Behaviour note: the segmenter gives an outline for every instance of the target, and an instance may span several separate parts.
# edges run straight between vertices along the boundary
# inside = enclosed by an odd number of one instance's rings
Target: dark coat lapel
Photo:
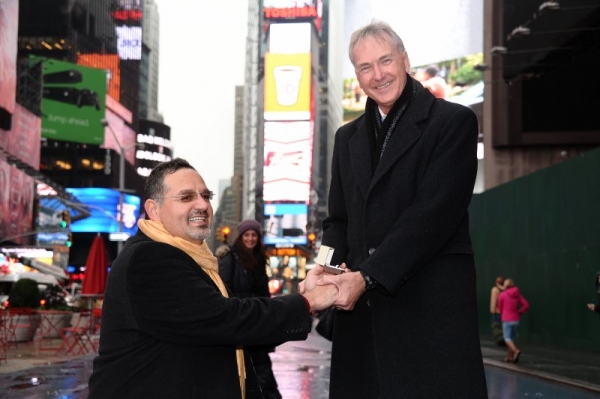
[[[387,173],[403,154],[411,148],[414,143],[420,139],[422,132],[417,126],[417,123],[427,118],[435,98],[426,90],[416,98],[412,102],[400,120],[389,140],[387,146],[371,181],[369,186],[372,187]]]
[[[353,173],[356,178],[357,183],[364,198],[366,198],[371,183],[372,169],[371,150],[370,145],[365,127],[365,119],[364,115],[357,124],[357,131],[349,141],[350,161]]]

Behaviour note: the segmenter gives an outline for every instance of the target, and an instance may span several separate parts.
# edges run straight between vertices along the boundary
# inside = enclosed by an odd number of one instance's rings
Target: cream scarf
[[[217,259],[212,253],[205,242],[199,245],[193,243],[178,237],[173,236],[166,230],[161,222],[157,221],[140,219],[138,222],[138,226],[143,233],[153,240],[171,245],[183,251],[193,258],[196,262],[210,277],[218,287],[223,296],[228,297],[227,290],[218,273],[218,264]],[[244,354],[241,345],[236,351],[239,380],[243,399],[245,398],[245,381],[246,375],[245,371]]]

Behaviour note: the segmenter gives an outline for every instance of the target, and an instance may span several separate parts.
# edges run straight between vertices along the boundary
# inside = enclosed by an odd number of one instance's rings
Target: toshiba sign
[[[264,15],[265,19],[278,19],[283,18],[287,19],[292,18],[318,18],[317,10],[316,6],[306,6],[304,7],[280,8],[272,8],[274,7],[264,9]]]

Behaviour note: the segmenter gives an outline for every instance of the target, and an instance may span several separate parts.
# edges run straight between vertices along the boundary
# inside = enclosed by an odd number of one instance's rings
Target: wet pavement
[[[482,347],[490,399],[534,398],[583,399],[600,397],[600,353],[558,349],[529,344],[519,344],[522,354],[518,364],[509,364],[502,362],[506,354],[504,348],[496,346],[482,337]],[[85,399],[88,393],[87,382],[92,370],[93,354],[78,357],[44,354],[36,356],[32,344],[20,344],[18,349],[9,349],[8,362],[0,364],[0,398],[29,399],[47,398],[60,399]],[[329,397],[328,391],[331,353],[331,343],[313,332],[306,341],[290,342],[279,346],[272,356],[274,372],[284,399],[325,399]]]

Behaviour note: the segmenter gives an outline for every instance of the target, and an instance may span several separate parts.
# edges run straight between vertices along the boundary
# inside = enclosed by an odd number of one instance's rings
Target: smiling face
[[[243,233],[242,238],[242,242],[245,247],[251,250],[256,246],[258,242],[259,236],[257,232],[251,229]]]
[[[172,235],[200,245],[210,235],[213,213],[212,206],[209,199],[209,192],[202,177],[193,169],[185,168],[164,176],[163,184],[165,189],[164,196],[155,200],[149,198],[145,204],[146,211],[151,220],[160,221],[168,232]]]
[[[352,57],[357,78],[363,91],[378,104],[384,114],[388,114],[394,103],[400,96],[406,84],[407,73],[410,69],[410,63],[406,51],[400,52],[389,37],[382,37],[368,36],[358,42],[354,48]]]

